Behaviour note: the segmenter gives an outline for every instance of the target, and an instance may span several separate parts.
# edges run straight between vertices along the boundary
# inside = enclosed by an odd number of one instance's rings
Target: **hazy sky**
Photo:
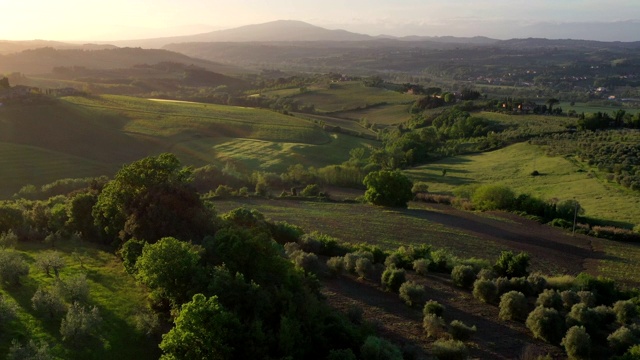
[[[113,0],[105,1],[83,0],[0,0],[2,19],[0,23],[0,39],[15,40],[45,39],[50,40],[111,40],[191,34],[282,19],[300,20],[332,29],[339,28],[373,35],[384,34],[396,35],[463,36],[481,35],[502,38],[511,38],[516,28],[540,22],[562,23],[567,22],[603,22],[640,20],[640,0],[436,0],[348,0],[260,0]]]

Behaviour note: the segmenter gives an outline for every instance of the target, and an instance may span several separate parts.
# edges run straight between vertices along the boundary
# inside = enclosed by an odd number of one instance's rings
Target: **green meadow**
[[[155,359],[160,355],[156,340],[135,330],[135,319],[144,309],[147,293],[124,269],[120,260],[112,253],[92,245],[78,242],[60,242],[55,249],[64,261],[65,266],[60,272],[60,280],[64,282],[74,275],[85,274],[89,288],[88,306],[97,306],[102,319],[100,339],[86,343],[64,342],[60,333],[61,316],[50,318],[33,310],[31,299],[39,287],[53,287],[56,281],[55,277],[47,275],[35,265],[37,258],[46,252],[52,251],[51,247],[42,243],[20,243],[17,250],[29,265],[29,276],[24,278],[20,287],[6,287],[0,291],[6,299],[17,306],[17,321],[11,321],[4,325],[4,333],[0,338],[16,339],[23,342],[29,339],[47,341],[52,347],[52,353],[62,359]],[[0,353],[7,353],[10,341],[0,341]]]
[[[429,192],[450,194],[458,187],[463,185],[502,184],[510,187],[517,193],[526,193],[546,199],[555,199],[563,200],[576,199],[586,211],[586,216],[625,223],[629,226],[637,224],[640,217],[640,194],[605,180],[603,176],[579,163],[562,157],[547,157],[543,148],[525,143],[518,143],[502,149],[491,152],[447,158],[406,171],[415,180],[429,182]],[[539,176],[530,175],[535,169],[539,172]],[[446,169],[446,176],[441,175]]]
[[[185,165],[201,166],[212,163],[221,164],[231,161],[236,162],[249,170],[279,171],[298,163],[318,167],[344,162],[352,148],[374,144],[370,141],[343,134],[330,134],[309,120],[267,110],[200,103],[176,102],[164,102],[121,96],[93,96],[89,97],[67,97],[40,104],[7,106],[0,110],[0,198],[8,198],[26,184],[40,186],[62,178],[77,178],[112,174],[125,163],[163,152],[174,152]]]
[[[375,87],[366,87],[360,82],[345,82],[341,83],[334,83],[328,88],[313,89],[309,91],[290,96],[304,104],[314,104],[317,111],[325,113],[330,113],[351,110],[357,110],[369,107],[369,106],[382,103],[391,104],[407,104],[414,101],[418,98],[415,96]]]

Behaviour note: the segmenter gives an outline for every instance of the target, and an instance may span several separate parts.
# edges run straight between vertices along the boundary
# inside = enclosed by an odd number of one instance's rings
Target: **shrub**
[[[51,353],[49,345],[46,342],[42,341],[38,344],[32,339],[25,344],[20,343],[13,339],[11,346],[7,355],[7,360],[22,360],[26,359],[43,360],[52,360],[57,359]]]
[[[529,289],[528,284],[525,277],[511,278],[511,279],[504,277],[500,277],[494,280],[495,285],[496,284],[498,296],[510,291],[518,291],[523,293],[527,293]]]
[[[218,197],[228,197],[232,195],[233,190],[230,186],[224,185],[220,185],[216,188],[215,192],[215,196]]]
[[[438,360],[463,360],[468,358],[468,350],[466,346],[462,341],[456,340],[438,340],[433,343],[432,353],[436,356]]]
[[[558,290],[567,290],[573,288],[574,286],[575,277],[570,275],[563,275],[559,276],[549,276],[545,277],[547,283],[547,287],[552,288]]]
[[[580,299],[580,303],[584,304],[589,307],[594,307],[596,303],[596,298],[594,294],[592,292],[588,291],[578,291],[577,294],[578,295]]]
[[[436,316],[440,317],[442,316],[445,309],[444,305],[443,305],[438,302],[434,300],[430,300],[425,303],[425,304],[423,308],[423,315],[432,314],[436,315]]]
[[[574,305],[580,302],[580,297],[575,291],[571,290],[565,290],[560,293],[560,296],[562,300],[564,309],[570,310]]]
[[[528,312],[528,303],[526,297],[520,292],[515,291],[511,291],[506,293],[501,296],[500,300],[499,309],[500,307],[499,315],[500,319],[505,320],[510,320],[523,321],[526,319]]]
[[[157,333],[160,329],[160,320],[158,314],[147,310],[144,310],[137,313],[134,318],[134,324],[135,328],[139,333],[143,334],[148,337],[152,336],[152,335]]]
[[[413,185],[411,191],[414,196],[415,196],[420,193],[428,193],[428,189],[429,187],[428,183],[420,181],[413,183]]]
[[[564,333],[564,324],[562,316],[554,309],[538,306],[529,314],[525,323],[528,329],[533,333],[534,337],[553,344],[558,344],[560,341]]]
[[[614,332],[607,337],[608,344],[611,348],[617,354],[621,354],[625,352],[632,346],[640,341],[636,335],[628,328],[623,325]]]
[[[322,246],[321,242],[314,237],[307,234],[303,235],[302,235],[298,242],[298,243],[303,251],[316,254],[319,254]]]
[[[331,274],[331,275],[336,276],[341,274],[345,270],[344,257],[335,256],[337,257],[332,257],[327,260],[327,265]]]
[[[309,253],[302,251],[296,251],[292,256],[293,261],[296,266],[302,269],[306,272],[317,273],[319,270],[320,264],[317,255],[313,253]]]
[[[566,334],[561,343],[570,359],[589,359],[591,350],[591,339],[589,335],[586,331],[584,327],[574,326],[569,329]]]
[[[455,285],[464,288],[470,288],[473,284],[476,279],[476,274],[472,266],[466,265],[459,265],[454,267],[451,273],[452,280]]]
[[[528,294],[535,296],[543,292],[547,285],[547,280],[542,275],[538,273],[534,273],[529,275],[526,280],[528,287]]]
[[[629,300],[625,301],[618,301],[614,303],[613,310],[615,313],[617,321],[621,324],[629,324],[638,314],[638,309],[636,304]]]
[[[33,309],[38,312],[47,314],[49,318],[55,318],[64,313],[66,306],[62,298],[57,291],[51,289],[47,289],[39,287],[34,294],[31,300]]]
[[[478,279],[474,282],[473,289],[473,296],[483,302],[491,304],[496,302],[498,296],[497,287],[495,283],[491,280]]]
[[[320,192],[320,187],[316,184],[309,184],[302,190],[300,194],[303,196],[308,197],[315,197],[319,196]]]
[[[363,257],[356,260],[356,264],[355,269],[356,273],[358,274],[360,278],[367,278],[371,273],[373,270],[373,265],[370,259]]]
[[[351,349],[341,349],[337,350],[330,350],[330,351],[326,359],[327,360],[357,360],[357,358]]]
[[[358,251],[346,254],[344,257],[345,270],[355,274],[357,260],[361,258],[366,258],[373,262],[373,254],[367,251],[358,250]]]
[[[102,322],[98,309],[94,306],[91,310],[86,309],[78,303],[74,303],[69,309],[66,315],[62,320],[60,331],[64,340],[66,341],[85,338],[98,335],[100,326]]]
[[[496,278],[497,276],[495,272],[491,269],[482,269],[478,272],[477,277],[479,279],[488,280],[492,280]]]
[[[399,289],[399,296],[407,305],[412,306],[422,306],[425,301],[426,292],[424,286],[423,286],[411,281],[409,281],[402,284]]]
[[[515,200],[515,193],[509,188],[502,185],[483,185],[477,188],[473,193],[471,199],[475,207],[480,210],[507,210],[512,208]]]
[[[471,327],[468,326],[461,321],[457,320],[453,320],[450,324],[449,331],[453,339],[458,340],[465,341],[469,339],[473,335],[476,333],[477,329],[475,325]]]
[[[19,285],[21,277],[28,275],[29,271],[29,266],[22,258],[19,253],[12,251],[4,250],[0,250],[0,279],[4,282],[10,285]]]
[[[445,323],[443,319],[435,314],[425,314],[423,318],[423,328],[428,338],[429,337],[438,338],[445,330]]]
[[[58,283],[66,297],[71,303],[75,302],[86,303],[89,297],[89,286],[87,280],[86,274],[77,274],[68,278],[63,282],[58,282]]]
[[[580,273],[575,280],[575,286],[581,290],[587,290],[593,292],[596,298],[596,304],[602,304],[609,305],[616,301],[618,296],[614,281],[608,278],[599,276],[595,277],[585,273]]]
[[[381,280],[383,286],[386,290],[391,291],[397,293],[401,285],[405,282],[406,278],[406,273],[404,269],[398,269],[390,267],[391,268],[386,268],[382,275]]]
[[[418,259],[413,262],[413,269],[416,273],[420,275],[424,275],[428,274],[428,271],[431,261],[427,259]]]
[[[15,318],[16,314],[16,305],[7,301],[1,293],[0,295],[0,330],[2,330],[2,326],[10,321]]]
[[[1,250],[13,248],[17,245],[18,239],[18,237],[11,229],[6,232],[0,233],[0,248]]]
[[[558,310],[562,310],[563,306],[562,298],[561,297],[556,290],[546,289],[539,295],[536,301],[536,306],[542,306],[548,308],[552,308]]]
[[[617,360],[636,360],[640,359],[640,343],[636,345],[632,346],[624,355],[616,359]]]
[[[444,249],[437,249],[431,253],[432,260],[429,270],[437,272],[447,273],[451,272],[454,266],[455,262],[455,258],[448,250]]]
[[[403,360],[401,351],[394,345],[387,341],[383,339],[373,336],[369,336],[365,341],[360,350],[360,358],[363,360]]]
[[[528,269],[530,260],[529,254],[522,252],[515,256],[512,251],[502,251],[500,256],[493,267],[498,276],[505,276],[509,278],[516,277],[525,277],[529,275]]]
[[[295,225],[287,223],[285,220],[281,222],[276,222],[270,225],[270,231],[272,236],[274,240],[280,244],[284,244],[292,242],[298,242],[304,233],[303,229]]]

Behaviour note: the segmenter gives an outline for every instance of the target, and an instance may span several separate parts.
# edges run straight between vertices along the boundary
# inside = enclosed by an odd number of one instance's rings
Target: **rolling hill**
[[[70,50],[60,50],[49,47],[27,50],[17,53],[0,56],[0,73],[6,73],[19,72],[25,74],[40,74],[51,73],[56,67],[83,67],[93,69],[111,69],[128,68],[143,64],[154,64],[165,62],[181,63],[195,66],[219,73],[230,74],[243,72],[240,68],[232,65],[225,65],[205,60],[191,58],[185,55],[165,50],[132,48],[114,48],[88,51],[76,49]]]
[[[58,179],[106,175],[111,175],[123,164],[148,156],[164,152],[174,152],[185,165],[201,166],[212,163],[224,165],[230,161],[246,170],[285,171],[288,166],[299,163],[319,167],[348,160],[350,149],[372,142],[342,134],[329,134],[311,121],[267,110],[198,103],[156,101],[120,96],[87,97],[67,97],[49,100],[38,104],[6,105],[0,108],[0,198],[8,198],[26,184],[43,185]]]

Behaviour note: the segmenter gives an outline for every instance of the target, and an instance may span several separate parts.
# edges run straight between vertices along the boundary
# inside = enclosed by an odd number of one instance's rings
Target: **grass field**
[[[405,104],[410,103],[416,100],[416,96],[401,93],[384,89],[373,87],[366,87],[360,82],[345,82],[343,83],[334,83],[330,89],[318,89],[291,96],[293,98],[305,104],[311,104],[315,105],[316,110],[320,112],[329,113],[350,110],[355,110],[365,108],[372,105],[381,103],[392,104]]]
[[[71,174],[75,177],[86,177],[112,173],[116,169],[107,165],[95,162],[79,157],[41,149],[29,146],[0,142],[0,188],[0,198],[8,198],[25,184],[25,179],[37,180],[39,186],[60,179],[61,174]]]
[[[223,165],[228,162],[247,170],[259,170],[277,172],[286,171],[290,165],[301,164],[306,167],[313,166],[317,168],[332,164],[339,164],[349,159],[349,151],[355,147],[371,146],[376,142],[343,134],[332,134],[326,143],[318,145],[282,142],[276,142],[239,138],[199,139],[180,143],[175,145],[172,151],[181,154],[188,154],[194,163],[201,162],[208,159]]]
[[[355,120],[366,119],[370,124],[393,125],[408,121],[412,117],[408,110],[409,110],[410,105],[383,105],[385,106],[375,107],[367,109],[336,113],[335,116],[337,116]]]
[[[185,165],[201,166],[211,163],[222,163],[236,159],[252,170],[282,170],[293,164],[301,163],[319,167],[342,162],[347,159],[350,148],[372,143],[362,139],[342,134],[330,134],[309,120],[265,110],[197,103],[162,102],[119,96],[101,96],[97,97],[67,97],[40,104],[7,106],[0,109],[0,198],[8,198],[26,184],[40,186],[57,179],[107,175],[111,175],[123,164],[163,152],[174,152]]]
[[[526,193],[546,199],[570,200],[575,198],[584,207],[587,216],[624,223],[628,225],[637,224],[640,218],[640,194],[624,188],[616,184],[607,182],[589,174],[587,170],[563,157],[548,157],[542,148],[524,143],[519,143],[500,150],[486,153],[448,158],[406,171],[413,179],[428,182],[432,193],[450,193],[458,186],[490,183],[507,185],[517,193]],[[541,176],[530,176],[534,170],[540,172]],[[447,169],[446,176],[442,176],[442,169]]]
[[[625,110],[627,113],[634,114],[640,112],[640,109],[627,106],[627,104],[617,103],[611,106],[600,105],[589,103],[576,103],[572,106],[569,102],[562,102],[555,106],[561,107],[565,113],[570,110],[574,110],[577,114],[586,113],[594,113],[599,112],[608,113],[611,115],[618,110],[621,109]]]
[[[409,209],[390,209],[360,204],[294,201],[283,199],[274,200],[256,199],[215,200],[214,206],[221,213],[240,207],[258,210],[272,221],[285,221],[300,226],[307,232],[318,231],[350,243],[365,243],[377,245],[386,250],[394,250],[400,246],[425,244],[444,249],[461,258],[475,257],[495,261],[502,250],[527,251],[532,257],[533,270],[553,275],[587,271],[593,274],[603,275],[630,284],[640,284],[640,275],[635,274],[633,269],[640,260],[640,246],[584,236],[573,237],[559,229],[521,219],[514,215],[499,213],[471,213],[444,206],[438,206],[422,203],[409,203]]]
[[[21,243],[17,249],[30,266],[29,276],[23,279],[23,285],[0,290],[4,296],[18,306],[18,320],[4,325],[7,331],[0,343],[0,354],[6,354],[12,338],[23,342],[27,339],[43,340],[50,344],[53,352],[60,359],[153,359],[159,356],[156,339],[149,338],[136,332],[134,325],[135,316],[145,304],[147,294],[124,269],[119,260],[112,254],[101,250],[89,244],[60,242],[55,248],[63,258],[66,265],[60,272],[60,278],[64,281],[71,276],[82,273],[86,274],[90,291],[88,304],[97,306],[103,321],[101,328],[101,339],[81,344],[76,344],[63,342],[60,333],[60,318],[49,319],[38,313],[32,308],[31,299],[37,288],[41,286],[52,286],[56,278],[47,276],[35,266],[35,261],[39,255],[46,251],[50,251],[50,247],[40,243]],[[82,264],[71,254],[75,250],[82,254]]]

